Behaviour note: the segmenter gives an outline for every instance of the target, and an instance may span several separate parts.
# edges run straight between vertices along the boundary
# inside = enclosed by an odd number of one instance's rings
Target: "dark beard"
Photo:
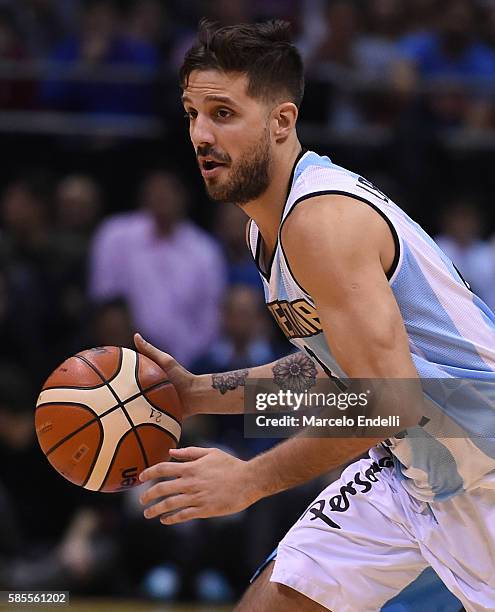
[[[234,203],[241,206],[260,197],[267,189],[270,183],[270,169],[271,165],[270,142],[266,130],[263,138],[245,154],[243,158],[230,168],[231,178],[227,183],[223,184],[206,183],[206,187],[209,197],[216,202],[223,203]]]

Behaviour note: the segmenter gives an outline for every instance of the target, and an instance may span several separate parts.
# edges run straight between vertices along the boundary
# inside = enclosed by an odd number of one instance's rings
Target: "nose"
[[[215,141],[215,136],[212,127],[211,121],[206,117],[204,115],[198,114],[196,118],[190,123],[190,137],[195,150],[199,146],[210,145],[214,145]]]

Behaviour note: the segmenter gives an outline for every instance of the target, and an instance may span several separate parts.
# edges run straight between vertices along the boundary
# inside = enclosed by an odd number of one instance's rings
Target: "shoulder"
[[[392,267],[395,255],[395,248],[393,239],[386,221],[372,208],[363,202],[354,198],[340,195],[322,195],[305,200],[295,207],[284,223],[280,236],[281,245],[289,264],[300,284],[313,294],[318,286],[340,285],[345,276],[356,271],[362,274],[369,269],[377,270],[379,266],[384,276]]]
[[[304,199],[299,200],[285,220],[282,227],[282,236],[284,244],[316,239],[322,239],[326,243],[341,245],[349,239],[360,238],[360,242],[365,241],[383,228],[387,226],[382,217],[368,204],[356,198],[353,194],[331,193],[307,194]]]
[[[359,178],[358,175],[346,169],[331,162],[330,158],[320,156],[314,153],[310,152],[307,157],[302,159],[296,170],[292,186],[289,195],[289,206],[297,202],[314,197],[317,193],[336,194],[345,193],[355,188]]]

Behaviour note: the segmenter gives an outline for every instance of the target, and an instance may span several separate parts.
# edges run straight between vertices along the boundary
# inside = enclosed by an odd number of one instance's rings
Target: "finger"
[[[178,478],[183,475],[185,467],[181,462],[172,462],[162,462],[154,465],[144,470],[139,476],[140,481],[143,482],[160,478]]]
[[[159,482],[148,489],[139,497],[141,504],[145,505],[159,498],[189,492],[189,485],[183,482],[184,479],[180,478],[176,478],[176,479]]]
[[[192,506],[193,502],[193,498],[191,495],[183,494],[178,494],[170,497],[155,504],[144,510],[144,514],[145,518],[150,519],[171,512],[184,509]]]
[[[186,522],[186,521],[199,518],[205,518],[202,512],[199,508],[193,507],[189,507],[178,511],[170,515],[164,516],[160,519],[161,524],[169,525]]]
[[[143,338],[139,333],[134,333],[134,341],[137,351],[143,354],[151,359],[161,367],[165,371],[176,363],[175,359],[170,355],[160,350],[145,340]]]
[[[197,447],[184,447],[186,448],[174,449],[170,449],[169,453],[173,457],[181,461],[192,461],[203,457],[216,449]]]

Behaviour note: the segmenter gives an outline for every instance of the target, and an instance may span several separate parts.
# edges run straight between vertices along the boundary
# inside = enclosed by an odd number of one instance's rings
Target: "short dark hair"
[[[302,101],[304,90],[304,70],[301,55],[291,40],[289,23],[281,20],[274,20],[261,23],[224,26],[202,19],[199,25],[197,41],[186,54],[179,73],[181,88],[186,88],[191,71],[212,69],[227,72],[234,72],[246,74],[248,78],[247,94],[251,96],[272,99],[280,97],[280,93],[289,96],[290,100],[299,107]]]

